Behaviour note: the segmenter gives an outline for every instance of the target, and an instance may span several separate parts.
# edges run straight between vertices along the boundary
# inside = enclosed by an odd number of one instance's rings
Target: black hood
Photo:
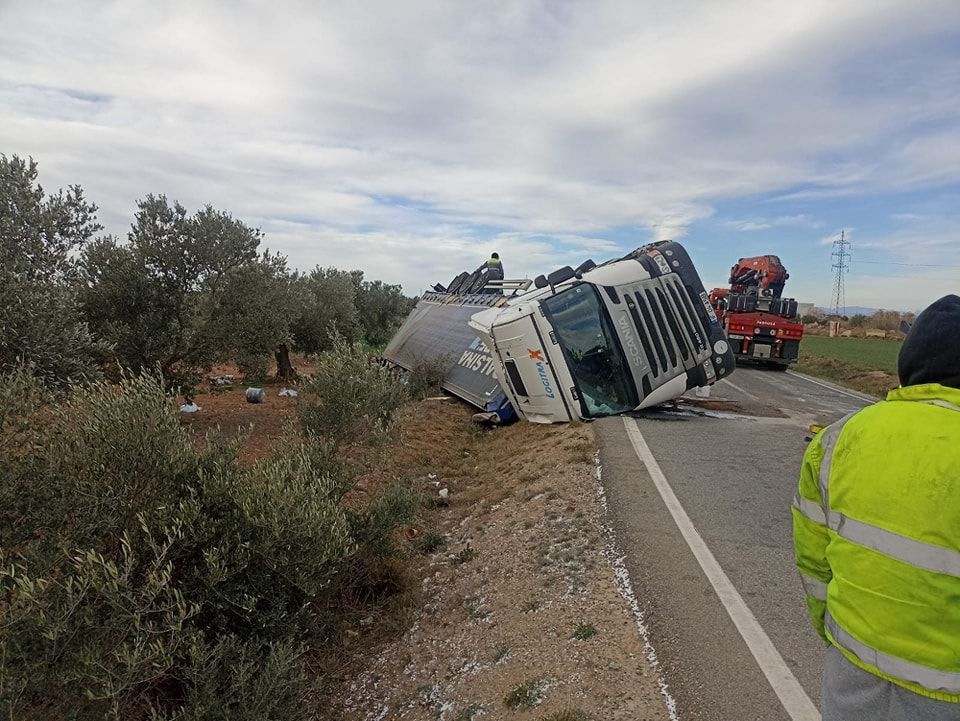
[[[933,303],[918,316],[901,349],[898,362],[898,369],[901,385],[906,386],[935,383],[960,389],[960,296],[948,295]]]

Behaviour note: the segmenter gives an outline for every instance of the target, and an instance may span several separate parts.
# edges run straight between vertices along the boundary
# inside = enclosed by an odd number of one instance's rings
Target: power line
[[[864,260],[859,259],[855,262],[860,263],[902,266],[915,267],[925,267],[949,269],[960,269],[960,265],[927,264],[921,263],[910,263],[890,261]]]
[[[851,274],[857,277],[873,277],[882,278],[905,279],[913,279],[935,281],[960,282],[960,278],[956,277],[920,275],[898,275],[867,273],[855,272]]]
[[[844,276],[848,272],[850,255],[849,248],[851,243],[845,240],[845,230],[841,230],[841,237],[833,242],[834,250],[831,255],[836,261],[831,267],[836,271],[833,292],[834,315],[841,316],[845,314],[845,297]]]

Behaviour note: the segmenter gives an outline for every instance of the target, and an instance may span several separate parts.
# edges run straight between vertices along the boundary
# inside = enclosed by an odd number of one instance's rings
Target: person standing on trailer
[[[504,275],[502,263],[497,252],[493,252],[490,258],[485,265],[487,272],[487,278],[490,280],[503,280],[505,276]]]

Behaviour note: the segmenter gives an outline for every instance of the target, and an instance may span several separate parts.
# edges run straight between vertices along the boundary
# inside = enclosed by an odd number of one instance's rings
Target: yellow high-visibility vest
[[[889,393],[887,399],[839,421],[817,434],[805,453],[798,491],[793,504],[795,554],[811,617],[819,634],[860,668],[925,696],[960,703],[960,390],[934,384],[903,387]]]

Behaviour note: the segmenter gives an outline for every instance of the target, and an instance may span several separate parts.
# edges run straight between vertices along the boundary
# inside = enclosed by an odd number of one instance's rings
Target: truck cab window
[[[609,316],[599,299],[594,286],[585,283],[574,286],[543,302],[588,415],[592,417],[620,413],[636,407],[639,402],[628,365],[619,345]]]

